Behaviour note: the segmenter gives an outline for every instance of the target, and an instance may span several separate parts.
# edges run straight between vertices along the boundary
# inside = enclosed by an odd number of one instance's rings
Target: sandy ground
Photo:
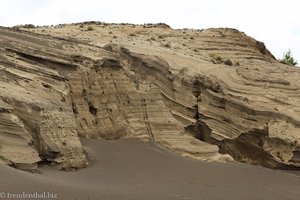
[[[58,171],[47,166],[40,167],[40,174],[35,174],[17,170],[0,164],[0,197],[9,193],[16,193],[49,192],[52,194],[57,194],[57,199],[70,199],[125,200],[173,200],[226,199],[230,200],[235,199],[268,199],[276,200],[299,199],[300,195],[300,176],[296,174],[292,174],[238,163],[211,163],[193,160],[181,157],[173,153],[158,147],[154,144],[144,144],[138,141],[130,140],[109,141],[97,140],[82,140],[85,150],[89,153],[90,165],[88,168],[79,170],[75,172],[70,172]]]

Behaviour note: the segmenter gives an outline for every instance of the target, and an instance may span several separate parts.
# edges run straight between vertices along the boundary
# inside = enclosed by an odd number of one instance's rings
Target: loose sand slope
[[[209,163],[201,161],[197,161],[181,157],[171,152],[162,149],[153,144],[146,144],[136,141],[123,141],[83,140],[83,146],[89,154],[90,164],[88,168],[82,169],[75,172],[67,172],[59,171],[45,166],[40,169],[41,174],[34,174],[21,171],[6,166],[0,165],[0,192],[45,192],[47,191],[58,194],[59,199],[75,199],[82,200],[86,199],[97,200],[135,200],[177,200],[222,199],[227,200],[238,199],[251,200],[255,199],[286,200],[297,200],[300,194],[300,180],[299,176],[292,175],[259,167],[236,163],[228,164],[217,163],[213,162]]]

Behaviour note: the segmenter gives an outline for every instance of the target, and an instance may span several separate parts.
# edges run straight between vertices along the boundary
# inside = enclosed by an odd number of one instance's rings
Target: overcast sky
[[[214,27],[226,27],[235,28],[265,43],[267,47],[277,58],[281,58],[283,53],[289,49],[291,49],[293,55],[300,64],[300,10],[298,0],[172,0],[149,0],[145,1],[141,0],[85,0],[81,1],[73,0],[6,0],[0,2],[1,9],[0,14],[0,26],[10,26],[29,23],[36,25],[46,25],[75,22],[89,21],[93,20],[107,22],[149,23],[162,22],[169,24],[173,28],[193,28],[198,29]]]

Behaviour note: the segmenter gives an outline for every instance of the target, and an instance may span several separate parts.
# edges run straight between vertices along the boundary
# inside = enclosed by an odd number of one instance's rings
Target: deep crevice
[[[96,108],[91,104],[89,102],[89,111],[92,115],[96,116],[97,114],[97,108]]]
[[[204,142],[219,146],[219,153],[223,154],[227,154],[231,155],[234,159],[238,161],[252,164],[259,165],[270,168],[282,168],[283,166],[281,163],[276,161],[272,156],[262,148],[267,139],[268,141],[268,130],[267,128],[263,130],[259,129],[254,129],[246,133],[242,133],[240,136],[235,139],[226,139],[219,141],[211,137],[211,133],[212,131],[209,126],[202,120],[206,118],[203,114],[199,113],[199,107],[201,91],[200,87],[205,85],[198,80],[193,81],[193,94],[197,99],[197,103],[194,107],[196,111],[194,118],[198,121],[195,125],[187,127],[185,131],[189,133],[195,138]],[[293,159],[296,160],[300,159],[300,153],[295,153]],[[222,103],[225,104],[225,100],[223,98]]]

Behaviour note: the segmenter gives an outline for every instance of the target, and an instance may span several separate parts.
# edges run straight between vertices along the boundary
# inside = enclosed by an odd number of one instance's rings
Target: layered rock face
[[[298,167],[300,163],[300,108],[299,69],[278,63],[262,43],[255,40],[236,30],[230,29],[184,30],[173,30],[164,24],[139,26],[133,25],[109,25],[101,23],[87,23],[50,27],[43,27],[32,29],[0,29],[0,83],[0,158],[6,163],[22,168],[34,168],[39,161],[46,161],[65,169],[83,167],[87,165],[80,142],[79,137],[111,139],[128,138],[136,138],[146,141],[154,141],[185,156],[205,160],[227,161],[232,159],[273,168]]]
[[[0,74],[1,72],[0,80],[1,84],[0,89],[0,122],[0,156],[2,161],[22,169],[35,169],[39,161],[45,161],[53,163],[59,168],[68,169],[82,167],[87,164],[77,132],[77,126],[71,104],[70,90],[66,80],[69,73],[76,70],[76,66],[68,63],[67,57],[62,49],[58,40],[53,40],[16,32],[8,29],[1,28],[0,33]]]

